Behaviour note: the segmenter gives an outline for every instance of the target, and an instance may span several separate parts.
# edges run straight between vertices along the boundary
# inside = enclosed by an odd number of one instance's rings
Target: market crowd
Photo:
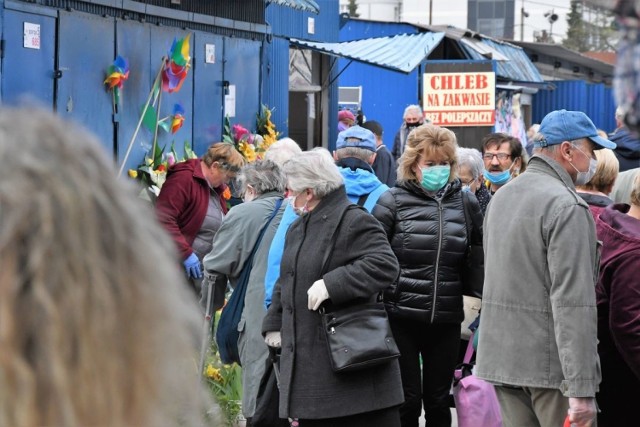
[[[640,282],[632,275],[640,266],[640,162],[622,162],[616,141],[634,136],[622,125],[609,136],[596,128],[590,118],[580,111],[559,110],[548,113],[525,142],[504,133],[489,133],[480,142],[481,150],[464,148],[451,130],[424,122],[419,105],[406,108],[392,151],[386,150],[381,124],[371,119],[357,126],[352,113],[341,112],[335,151],[318,148],[303,153],[293,139],[280,140],[268,149],[263,159],[248,163],[228,144],[213,144],[203,157],[172,167],[156,204],[157,216],[176,242],[191,289],[209,308],[224,310],[225,299],[240,282],[246,287],[238,330],[238,350],[243,376],[243,412],[251,426],[258,403],[260,384],[270,360],[269,346],[279,352],[279,416],[294,426],[417,426],[422,413],[428,426],[451,426],[450,394],[455,371],[469,339],[476,348],[474,375],[493,385],[503,426],[560,426],[566,418],[576,426],[631,425],[634,394],[640,384]],[[324,315],[364,305],[382,304],[399,356],[349,372],[341,372],[328,348]],[[222,192],[231,181],[244,202],[227,211]]]
[[[119,179],[95,138],[44,111],[3,108],[0,118],[0,151],[6,162],[0,173],[0,337],[3,349],[0,359],[0,426],[219,425],[220,413],[198,382],[193,369],[205,311],[223,309],[232,289],[244,287],[234,344],[242,370],[242,410],[250,426],[265,425],[264,385],[273,359],[277,362],[279,387],[269,407],[281,419],[269,425],[314,426],[418,426],[423,415],[427,426],[451,426],[451,389],[461,360],[471,360],[473,375],[493,390],[482,399],[497,408],[499,418],[492,426],[556,426],[567,420],[574,426],[636,425],[633,409],[640,383],[640,218],[640,165],[633,149],[636,128],[625,118],[611,135],[599,131],[582,111],[550,111],[524,142],[504,133],[489,133],[479,142],[480,150],[462,147],[452,130],[426,123],[403,122],[399,149],[387,151],[382,127],[377,121],[350,122],[338,136],[333,153],[321,148],[304,152],[288,137],[271,145],[261,160],[249,162],[229,143],[213,143],[202,157],[172,165],[154,208],[138,198],[131,183]],[[242,202],[230,208],[225,193],[231,183]]]

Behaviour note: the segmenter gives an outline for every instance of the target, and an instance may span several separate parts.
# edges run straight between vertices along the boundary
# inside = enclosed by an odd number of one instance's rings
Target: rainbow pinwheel
[[[189,45],[190,34],[180,40],[174,39],[167,59],[164,64],[162,76],[162,90],[171,93],[179,91],[187,75],[190,64],[190,43]]]
[[[127,60],[119,55],[118,55],[111,66],[110,65],[107,71],[107,77],[103,84],[107,84],[109,89],[113,90],[115,104],[119,103],[119,99],[120,91],[123,87],[124,82],[129,78],[129,65]]]
[[[174,134],[182,127],[185,119],[184,115],[185,111],[183,107],[179,104],[175,104],[173,112],[173,116],[171,124],[171,133]]]

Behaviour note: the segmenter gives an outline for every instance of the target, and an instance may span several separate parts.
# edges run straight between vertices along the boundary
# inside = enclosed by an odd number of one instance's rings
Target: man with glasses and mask
[[[394,138],[394,144],[392,149],[392,153],[396,161],[402,156],[406,145],[407,138],[410,132],[417,127],[425,123],[424,115],[422,109],[419,105],[409,105],[405,110],[403,116],[403,123]]]
[[[560,425],[568,413],[572,426],[589,427],[594,421],[596,412],[595,395],[601,379],[597,349],[597,321],[595,287],[599,260],[594,220],[588,206],[576,192],[575,186],[587,183],[596,171],[594,150],[617,147],[613,142],[599,136],[593,122],[583,112],[560,110],[549,113],[543,120],[535,141],[534,154],[525,173],[494,195],[488,208],[484,224],[485,274],[476,371],[477,376],[495,384],[505,426],[541,426]]]
[[[519,139],[504,133],[491,133],[484,137],[482,141],[482,152],[485,170],[484,175],[486,180],[485,185],[492,195],[500,188],[507,183],[514,177],[525,170],[526,166],[525,157],[525,151]]]

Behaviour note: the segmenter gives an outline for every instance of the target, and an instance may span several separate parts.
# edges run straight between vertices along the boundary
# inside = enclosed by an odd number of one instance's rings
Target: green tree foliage
[[[614,18],[611,12],[601,9],[588,7],[581,0],[572,0],[570,12],[567,16],[568,29],[566,37],[562,42],[563,46],[579,52],[592,51],[613,51],[617,42],[617,32],[614,25]]]
[[[357,12],[358,4],[357,6],[356,0],[349,0],[348,5],[348,12],[350,17],[354,17],[355,18],[359,17],[359,14]]]

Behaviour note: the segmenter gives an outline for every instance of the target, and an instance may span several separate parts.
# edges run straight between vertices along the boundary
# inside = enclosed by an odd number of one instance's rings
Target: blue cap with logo
[[[560,144],[565,141],[570,141],[585,138],[589,139],[597,145],[596,149],[603,148],[616,149],[616,144],[598,135],[598,131],[589,117],[584,113],[580,111],[568,111],[563,109],[550,112],[545,116],[541,123],[538,131],[539,137],[536,136],[535,147],[543,147]]]
[[[353,126],[339,133],[336,145],[336,149],[340,149],[348,147],[354,147],[366,149],[375,152],[377,144],[374,134],[369,130],[359,126]]]

